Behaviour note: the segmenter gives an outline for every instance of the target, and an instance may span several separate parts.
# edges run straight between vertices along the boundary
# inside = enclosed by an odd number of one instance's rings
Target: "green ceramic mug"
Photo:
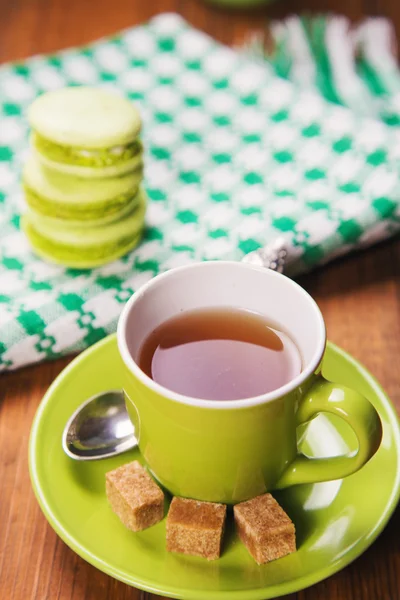
[[[378,414],[372,405],[358,392],[324,380],[320,372],[326,341],[325,325],[317,304],[298,284],[286,277],[270,270],[237,262],[200,262],[168,271],[154,278],[131,297],[123,311],[118,324],[118,348],[124,364],[124,387],[128,412],[135,427],[141,453],[155,478],[173,494],[207,501],[236,503],[271,490],[301,483],[326,481],[345,477],[360,469],[375,453],[381,441],[382,427]],[[288,332],[301,352],[303,363],[302,373],[280,389],[252,398],[230,401],[214,401],[191,398],[170,391],[149,378],[137,365],[138,354],[145,339],[159,324],[182,311],[202,308],[227,306],[249,310],[259,313]],[[357,454],[330,458],[309,458],[299,453],[296,440],[296,428],[322,412],[332,413],[346,420],[357,436],[359,445]]]

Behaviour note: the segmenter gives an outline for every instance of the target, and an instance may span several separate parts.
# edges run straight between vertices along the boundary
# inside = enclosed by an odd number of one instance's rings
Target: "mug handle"
[[[312,458],[300,453],[287,468],[275,486],[278,489],[302,483],[313,483],[341,479],[358,471],[375,453],[379,447],[382,437],[382,424],[378,413],[371,403],[363,396],[357,392],[344,386],[327,381],[320,374],[302,399],[297,414],[297,426],[307,423],[319,414],[325,412],[334,414],[345,420],[352,428],[358,440],[358,452],[329,458]]]

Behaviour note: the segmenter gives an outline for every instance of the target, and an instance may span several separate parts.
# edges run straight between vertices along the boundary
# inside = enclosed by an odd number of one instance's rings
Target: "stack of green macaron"
[[[71,87],[47,93],[35,100],[29,109],[28,118],[32,129],[31,140],[32,153],[23,170],[23,181],[27,210],[22,219],[22,226],[35,252],[44,259],[72,268],[91,268],[107,263],[124,255],[138,244],[143,230],[147,198],[141,185],[143,177],[143,152],[139,136],[141,125],[140,115],[131,102],[106,90],[83,87]]]

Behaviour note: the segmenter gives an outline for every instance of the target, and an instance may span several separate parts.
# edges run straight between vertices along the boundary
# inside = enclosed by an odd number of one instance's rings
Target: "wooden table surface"
[[[35,411],[47,387],[70,360],[66,359],[20,370],[0,377],[0,600],[148,600],[160,597],[136,590],[112,579],[78,557],[59,539],[47,523],[37,504],[30,486],[27,462],[27,447],[30,428]],[[89,41],[143,21],[162,11],[178,11],[193,24],[227,44],[239,39],[250,29],[257,27],[264,19],[306,9],[341,11],[354,19],[380,11],[392,18],[400,35],[400,3],[396,0],[283,1],[253,12],[236,12],[217,9],[198,0],[95,0],[0,0],[0,62],[22,58],[38,52],[48,52]],[[364,363],[383,385],[400,413],[400,243],[397,239],[345,259],[302,278],[300,282],[318,301],[327,323],[329,337]],[[400,596],[400,512],[398,508],[389,525],[372,547],[350,566],[327,580],[286,599],[294,600],[398,600]]]

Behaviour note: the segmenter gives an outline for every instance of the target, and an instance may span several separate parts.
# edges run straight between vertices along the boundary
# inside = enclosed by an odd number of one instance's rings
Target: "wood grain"
[[[146,600],[161,598],[131,588],[110,578],[86,563],[65,546],[52,530],[42,515],[31,490],[27,462],[27,445],[32,419],[45,390],[70,359],[65,359],[0,376],[0,598],[6,600]],[[177,11],[195,25],[225,43],[240,39],[247,30],[257,28],[264,19],[306,9],[314,11],[337,10],[356,20],[364,14],[385,14],[393,19],[400,34],[400,9],[397,0],[287,0],[253,11],[243,12],[223,10],[196,0],[154,0],[148,3],[137,0],[98,0],[94,3],[82,0],[1,0],[0,5],[0,61],[4,62],[87,42],[143,21],[162,11]],[[326,320],[330,338],[362,361],[381,382],[400,411],[400,377],[398,364],[400,353],[400,243],[397,239],[339,261],[299,280],[318,301]],[[389,526],[366,553],[346,569],[310,589],[291,595],[287,600],[400,600],[400,513],[398,509]]]

